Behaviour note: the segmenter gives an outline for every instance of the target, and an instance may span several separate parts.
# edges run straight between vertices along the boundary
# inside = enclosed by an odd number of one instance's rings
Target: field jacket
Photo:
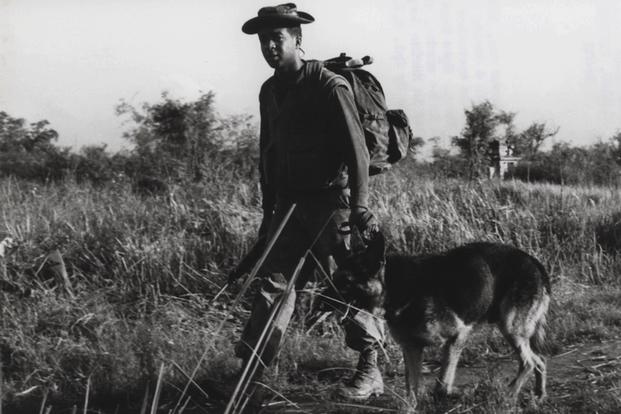
[[[260,169],[264,211],[272,212],[277,197],[292,198],[309,195],[319,192],[351,189],[351,206],[367,206],[369,157],[359,117],[350,87],[345,79],[324,68],[319,71],[310,66],[317,63],[306,62],[296,74],[285,76],[277,73],[263,84],[259,97],[261,118],[260,141]]]

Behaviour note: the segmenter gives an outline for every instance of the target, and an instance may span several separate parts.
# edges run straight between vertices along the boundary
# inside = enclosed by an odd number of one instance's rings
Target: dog
[[[390,332],[403,351],[408,405],[412,411],[416,405],[416,394],[421,373],[423,348],[440,341],[444,344],[440,374],[436,386],[436,392],[443,396],[452,392],[457,364],[467,338],[476,327],[484,323],[496,324],[516,354],[519,365],[517,376],[510,384],[510,393],[515,398],[533,370],[536,378],[535,393],[541,399],[545,398],[546,375],[546,361],[540,353],[545,333],[546,317],[551,295],[550,279],[544,267],[537,259],[514,247],[495,243],[477,242],[458,247],[441,254],[425,256],[390,255],[385,257],[385,238],[378,231],[368,242],[367,248],[350,256],[334,273],[334,284],[347,302],[375,314],[383,312]]]

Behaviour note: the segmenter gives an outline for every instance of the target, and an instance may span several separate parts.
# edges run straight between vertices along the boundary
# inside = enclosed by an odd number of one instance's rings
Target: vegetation
[[[49,127],[49,122],[44,120],[26,126],[26,120],[13,118],[5,112],[0,111],[0,176],[14,175],[30,179],[51,178],[51,179],[60,178],[69,167],[69,160],[68,149],[60,149],[53,144],[58,138],[57,132]]]
[[[161,198],[145,199],[130,194],[127,184],[99,189],[70,182],[41,186],[5,179],[0,186],[0,197],[3,207],[3,231],[22,240],[21,248],[6,260],[9,281],[31,296],[2,293],[2,329],[0,333],[5,383],[4,393],[15,405],[22,400],[15,395],[36,386],[35,395],[79,401],[90,378],[92,404],[102,403],[115,394],[117,403],[134,398],[137,402],[149,382],[152,390],[162,363],[166,365],[166,391],[175,399],[174,385],[181,387],[211,340],[217,343],[199,372],[199,382],[208,378],[224,379],[236,369],[230,346],[247,314],[247,304],[235,312],[219,338],[209,336],[227,312],[233,289],[213,300],[225,282],[225,274],[250,245],[261,217],[255,186],[225,180],[178,190],[173,204],[167,205]],[[463,185],[460,181],[405,180],[398,171],[375,179],[373,207],[388,237],[391,251],[419,253],[442,250],[470,240],[494,240],[515,244],[540,258],[553,275],[555,300],[548,342],[555,354],[578,342],[609,339],[619,334],[621,315],[616,304],[621,293],[618,218],[619,193],[604,189],[525,184],[516,182]],[[328,322],[314,333],[304,334],[301,311],[281,358],[280,371],[298,370],[318,381],[316,367],[351,366],[354,357],[343,348],[337,324]],[[43,256],[52,249],[60,249],[68,266],[74,298],[62,292],[55,280],[47,280],[37,273]],[[475,345],[482,351],[507,352],[499,338],[479,340]],[[391,364],[399,364],[398,352],[390,346]],[[289,386],[276,380],[279,391],[287,395]],[[292,388],[298,394],[309,384],[297,384]],[[296,352],[302,347],[313,352]]]
[[[103,147],[83,151],[68,171],[85,170],[43,183],[14,172],[0,180],[0,240],[9,235],[21,242],[16,252],[0,259],[0,345],[3,404],[10,409],[32,412],[53,404],[55,412],[70,412],[73,405],[95,407],[106,412],[137,412],[153,403],[156,384],[162,385],[158,412],[168,412],[185,404],[185,412],[218,412],[218,397],[212,382],[228,382],[238,367],[231,348],[249,311],[250,292],[238,309],[230,309],[231,300],[240,288],[232,285],[223,291],[226,275],[253,243],[261,217],[252,140],[253,130],[246,117],[221,118],[208,111],[210,122],[199,135],[172,121],[163,121],[162,111],[183,124],[211,99],[206,96],[196,106],[165,98],[163,103],[143,107],[140,112],[123,105],[121,112],[133,116],[128,138],[136,139],[136,151],[109,157]],[[516,405],[504,397],[503,356],[509,352],[498,335],[474,337],[463,358],[464,371],[486,367],[467,377],[461,397],[442,402],[427,396],[421,403],[422,412],[618,412],[621,406],[618,360],[600,358],[594,368],[576,356],[565,365],[559,362],[574,355],[595,344],[618,343],[620,333],[621,260],[620,193],[612,187],[577,185],[558,184],[452,179],[434,167],[410,161],[372,180],[372,211],[378,216],[392,251],[416,254],[440,251],[471,240],[493,240],[515,245],[540,258],[553,277],[553,298],[547,348],[553,368],[550,373],[550,400],[540,405],[526,395]],[[308,330],[303,305],[296,314],[276,370],[270,370],[266,385],[308,412],[367,412],[334,400],[332,390],[354,365],[354,355],[344,347],[339,324],[331,318]],[[166,194],[146,196],[132,191],[133,179],[127,165],[150,165],[173,151],[176,157],[155,173],[172,185]],[[403,390],[402,361],[393,341],[389,342],[383,367],[389,391],[386,396],[369,404],[386,410],[398,408]],[[62,254],[69,274],[69,288],[45,268],[47,254],[56,249]],[[178,401],[189,374],[197,368],[196,385],[190,387],[189,400]],[[167,149],[171,136],[185,143],[182,149]],[[610,159],[616,161],[613,142],[596,145],[610,148]],[[299,295],[302,306],[313,293],[311,288]],[[439,355],[431,351],[426,358],[432,368]],[[194,149],[207,148],[197,163]],[[215,329],[223,320],[225,328],[215,337]],[[207,142],[196,143],[197,137],[210,137]],[[579,363],[587,368],[571,371]]]

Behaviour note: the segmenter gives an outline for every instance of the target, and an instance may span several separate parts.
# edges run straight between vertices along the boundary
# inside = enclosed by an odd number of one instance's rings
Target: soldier
[[[318,63],[303,60],[301,50],[302,36],[301,25],[315,21],[310,14],[297,10],[294,3],[260,8],[257,15],[242,26],[243,33],[258,35],[263,56],[275,73],[263,85],[259,94],[261,120],[260,135],[260,185],[262,193],[263,220],[259,232],[259,240],[270,240],[292,204],[296,202],[296,207],[261,269],[263,281],[253,305],[252,313],[244,328],[242,337],[235,350],[237,356],[247,362],[268,319],[273,304],[282,296],[284,305],[280,314],[274,321],[274,330],[261,357],[264,364],[268,365],[276,355],[294,308],[295,291],[283,298],[287,283],[300,258],[316,239],[312,251],[327,273],[331,274],[345,254],[349,236],[340,233],[339,228],[344,222],[356,226],[364,236],[378,230],[378,223],[368,208],[369,157],[362,128],[350,86],[345,79],[324,68],[312,67]],[[361,401],[383,392],[383,381],[377,365],[378,349],[384,342],[384,323],[366,312],[354,312],[344,322],[347,345],[360,353],[357,370],[347,385],[338,390],[343,398]],[[300,289],[309,278],[312,268],[306,264],[295,286]]]

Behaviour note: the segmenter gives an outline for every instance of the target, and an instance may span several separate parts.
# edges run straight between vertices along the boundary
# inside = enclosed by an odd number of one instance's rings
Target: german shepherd
[[[464,245],[441,254],[425,256],[385,255],[385,240],[379,231],[372,237],[364,251],[351,255],[335,272],[334,283],[345,299],[356,306],[378,315],[382,308],[391,333],[402,349],[404,357],[406,387],[409,406],[415,408],[424,347],[439,341],[444,343],[441,371],[435,390],[441,394],[451,394],[459,357],[470,332],[480,323],[496,324],[516,354],[519,365],[517,376],[510,384],[510,393],[515,399],[533,369],[536,377],[535,392],[540,399],[545,397],[546,363],[543,357],[535,352],[541,348],[551,292],[549,276],[538,260],[517,248],[506,245],[482,242]]]

